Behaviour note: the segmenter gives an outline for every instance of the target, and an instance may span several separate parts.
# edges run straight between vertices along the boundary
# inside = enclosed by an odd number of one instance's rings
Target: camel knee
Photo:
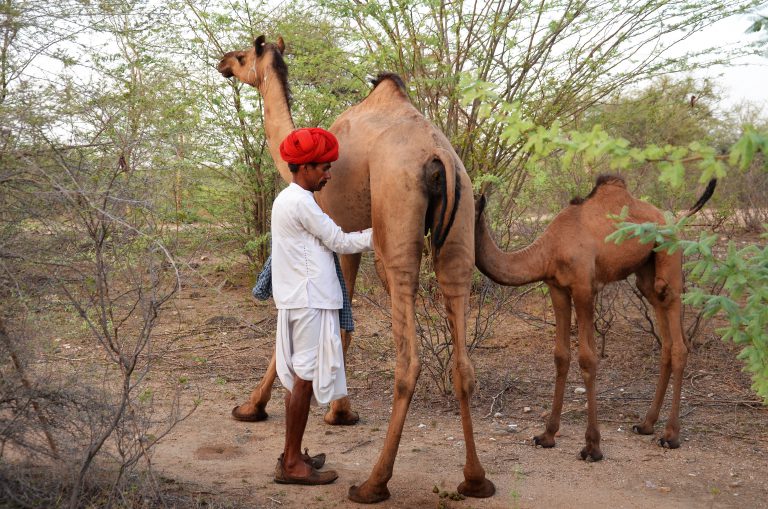
[[[669,285],[666,280],[662,278],[657,276],[654,282],[654,291],[658,298],[662,301],[666,300],[667,295],[669,290]]]
[[[597,356],[593,352],[589,351],[587,352],[580,352],[578,356],[578,361],[580,366],[582,370],[587,370],[594,371],[597,366]]]
[[[673,347],[671,352],[670,359],[671,364],[674,371],[682,371],[685,367],[687,363],[688,351],[687,346],[683,343],[678,344],[676,343]]]
[[[561,351],[556,349],[554,353],[554,362],[556,369],[557,375],[562,376],[567,375],[569,369],[570,359],[570,351]]]
[[[597,363],[598,363],[596,355],[590,351],[591,352],[580,352],[579,355],[578,360],[582,373],[582,375],[585,381],[590,381],[594,380],[597,368]]]
[[[453,383],[456,397],[460,399],[464,398],[468,398],[474,393],[475,385],[475,376],[473,366],[466,357],[461,359],[457,358],[456,362],[453,369]]]
[[[399,397],[404,396],[410,398],[414,393],[416,383],[420,374],[421,367],[419,360],[412,360],[404,370],[396,370],[395,393],[395,397]],[[402,376],[398,375],[402,372]]]

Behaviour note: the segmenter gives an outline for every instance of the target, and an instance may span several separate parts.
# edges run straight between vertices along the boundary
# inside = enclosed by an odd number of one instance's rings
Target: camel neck
[[[508,286],[518,286],[533,282],[544,280],[546,276],[546,258],[540,237],[530,245],[518,250],[510,252],[505,252],[500,249],[493,239],[483,217],[476,224],[476,265],[480,271],[496,283]]]
[[[269,150],[277,169],[284,180],[290,183],[293,178],[287,164],[280,155],[279,145],[295,127],[292,118],[286,92],[278,79],[268,75],[259,89],[263,98],[264,110],[264,127]]]

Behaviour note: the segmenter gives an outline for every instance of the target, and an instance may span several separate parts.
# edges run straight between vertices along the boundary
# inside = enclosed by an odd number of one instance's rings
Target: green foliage
[[[737,166],[743,171],[747,170],[758,152],[762,152],[764,154],[768,154],[768,137],[763,133],[758,132],[755,128],[748,126],[742,136],[733,146],[730,151],[729,162],[732,165]],[[768,169],[768,159],[766,159],[766,169]]]
[[[527,156],[525,166],[532,173],[549,158],[556,157],[566,166],[577,156],[586,164],[596,164],[606,160],[612,170],[629,170],[639,163],[654,163],[659,167],[661,181],[669,183],[674,189],[682,186],[687,165],[695,165],[699,175],[699,181],[703,183],[713,178],[723,178],[727,171],[722,161],[727,160],[744,168],[750,165],[759,151],[765,151],[768,146],[768,136],[748,126],[727,154],[718,154],[715,148],[699,142],[693,142],[683,146],[668,144],[661,146],[653,144],[642,147],[634,147],[624,138],[611,136],[600,124],[595,124],[590,131],[571,130],[566,132],[556,120],[550,127],[538,125],[524,116],[519,104],[506,104],[501,108],[487,113],[489,119],[501,128],[501,138],[511,145],[519,145]],[[499,98],[486,84],[464,77],[463,86],[467,93],[467,100],[477,99],[495,101]]]
[[[666,249],[671,252],[682,248],[684,256],[698,255],[698,260],[685,263],[694,281],[699,287],[685,294],[683,300],[687,304],[703,309],[706,317],[720,315],[726,319],[728,325],[718,330],[724,340],[728,340],[743,347],[738,357],[744,361],[746,370],[751,373],[753,382],[752,389],[768,403],[768,246],[749,245],[739,248],[733,241],[729,241],[724,256],[718,257],[714,248],[718,240],[718,235],[702,232],[698,240],[686,240],[681,238],[681,233],[685,226],[686,219],[676,222],[669,216],[665,225],[658,225],[651,223],[638,224],[619,222],[616,231],[605,240],[619,242],[636,237],[642,243],[654,242],[656,251]],[[712,284],[723,285],[724,295],[709,295],[700,288]],[[768,239],[768,233],[763,233],[762,239]]]
[[[643,243],[653,243],[656,250],[684,250],[685,255],[699,254],[699,259],[687,265],[694,280],[700,287],[685,295],[684,302],[703,309],[707,318],[720,313],[730,324],[721,330],[724,339],[744,346],[739,357],[752,375],[754,391],[768,403],[768,282],[768,248],[752,245],[739,249],[730,241],[725,257],[718,258],[713,247],[718,236],[703,234],[698,241],[682,240],[680,233],[686,223],[685,219],[676,222],[671,212],[665,215],[666,225],[650,223],[637,224],[625,221],[628,213],[626,209],[615,219],[619,222],[617,231],[607,237],[606,241],[621,242],[629,238],[636,238]],[[502,108],[487,113],[494,123],[502,127],[501,137],[508,143],[520,146],[527,155],[526,167],[534,175],[549,158],[557,158],[566,166],[578,156],[586,165],[606,162],[613,169],[628,171],[638,164],[652,163],[658,167],[660,180],[675,188],[682,187],[689,165],[699,173],[699,181],[703,183],[714,177],[721,179],[726,176],[726,162],[743,170],[749,168],[759,155],[768,152],[768,133],[748,126],[730,149],[721,154],[716,148],[698,141],[682,145],[662,145],[632,146],[626,139],[609,135],[598,123],[589,131],[572,130],[565,132],[556,121],[548,128],[526,119],[518,104],[504,104]],[[467,92],[466,101],[499,99],[491,86],[465,77],[462,83]],[[722,285],[724,295],[709,295],[700,288],[711,284]],[[768,159],[763,158],[764,171],[768,169]]]
[[[482,175],[497,176],[506,199],[513,199],[521,192],[530,173],[525,166],[526,156],[519,145],[505,141],[504,136],[516,137],[515,133],[500,134],[500,128],[490,113],[504,108],[506,104],[517,104],[520,111],[538,125],[549,127],[556,122],[571,129],[583,120],[584,114],[631,85],[641,84],[651,78],[694,69],[703,64],[689,55],[672,57],[670,50],[680,41],[678,35],[732,14],[750,9],[756,2],[661,2],[633,7],[622,1],[592,2],[511,2],[507,0],[480,2],[449,2],[444,0],[374,1],[319,0],[318,4],[330,14],[335,24],[344,28],[342,36],[371,73],[391,69],[405,78],[413,102],[451,141],[473,180]],[[493,98],[467,97],[461,78],[463,72],[470,72],[497,95]],[[715,47],[701,51],[709,56],[733,56]],[[657,44],[662,38],[670,44]]]

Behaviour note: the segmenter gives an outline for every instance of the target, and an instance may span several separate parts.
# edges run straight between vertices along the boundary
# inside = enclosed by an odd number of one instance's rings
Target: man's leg
[[[302,478],[310,476],[312,469],[301,458],[301,445],[308,418],[311,399],[313,392],[312,381],[304,380],[296,376],[294,380],[293,390],[286,397],[286,435],[283,462],[284,472],[291,477]]]

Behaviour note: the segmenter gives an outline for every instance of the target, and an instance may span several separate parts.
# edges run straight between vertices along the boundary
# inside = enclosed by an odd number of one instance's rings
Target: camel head
[[[226,78],[235,77],[241,81],[259,89],[266,83],[271,76],[276,76],[285,85],[287,81],[287,67],[282,57],[285,47],[284,40],[280,36],[275,44],[267,42],[263,34],[254,40],[254,46],[248,50],[227,52],[221,59],[217,66],[217,70]]]

